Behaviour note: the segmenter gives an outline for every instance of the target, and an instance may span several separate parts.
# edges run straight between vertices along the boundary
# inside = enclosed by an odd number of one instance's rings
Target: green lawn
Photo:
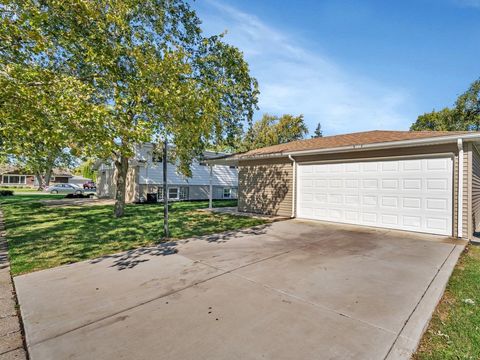
[[[476,360],[480,359],[480,246],[469,246],[468,251],[463,254],[452,275],[443,298],[436,310],[429,327],[422,340],[419,349],[413,358],[417,360],[458,359],[467,359]]]
[[[0,186],[0,190],[10,190],[15,192],[13,193],[19,193],[34,192],[38,192],[37,188],[31,188],[27,187],[23,188],[11,187],[4,187]]]
[[[12,274],[15,275],[98,257],[103,255],[161,242],[163,235],[163,208],[162,204],[140,205],[127,205],[125,218],[115,219],[112,215],[112,205],[66,206],[59,207],[44,205],[40,201],[51,198],[63,198],[57,195],[46,195],[41,197],[34,195],[17,195],[12,197],[0,197],[0,207],[3,211],[6,223]],[[176,239],[238,229],[263,224],[263,220],[225,214],[217,214],[200,211],[198,209],[208,207],[208,202],[178,202],[170,206],[170,223],[171,237]],[[230,200],[214,201],[214,206],[235,206],[237,202]]]

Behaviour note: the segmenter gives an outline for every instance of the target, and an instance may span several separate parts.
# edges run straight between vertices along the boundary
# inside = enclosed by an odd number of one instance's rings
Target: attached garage
[[[480,141],[480,132],[390,131],[370,131],[296,141],[241,153],[215,160],[219,163],[239,166],[238,210],[243,211],[341,223],[427,233],[471,239],[475,231],[480,231],[480,183],[479,178],[480,156],[476,146]]]
[[[450,156],[449,157],[424,158],[342,162],[338,163],[298,164],[297,201],[297,217],[303,218],[414,231],[445,235],[452,235],[453,211],[453,160]]]

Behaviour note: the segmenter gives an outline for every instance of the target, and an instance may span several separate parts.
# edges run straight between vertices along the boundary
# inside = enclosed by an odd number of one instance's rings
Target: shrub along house
[[[239,166],[238,211],[280,215],[301,218],[445,235],[470,239],[475,231],[480,230],[480,156],[477,146],[480,139],[480,132],[386,131],[370,131],[303,140],[267,147],[214,160],[210,163]]]
[[[169,200],[209,200],[211,185],[212,199],[237,199],[238,178],[236,166],[232,165],[220,165],[210,166],[205,162],[207,159],[224,155],[208,151],[203,154],[205,161],[195,161],[191,165],[192,177],[188,178],[180,174],[175,164],[167,163],[167,174],[168,196]],[[161,155],[156,153],[153,143],[136,146],[134,158],[130,160],[126,186],[126,202],[141,202],[153,199],[163,200],[163,165]],[[113,164],[103,163],[98,167],[97,186],[97,196],[105,198],[113,198],[115,194],[115,170]]]

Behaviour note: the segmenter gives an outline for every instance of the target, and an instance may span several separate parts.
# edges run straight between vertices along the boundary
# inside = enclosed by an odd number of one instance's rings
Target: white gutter
[[[459,149],[458,160],[458,189],[457,204],[458,208],[457,215],[457,237],[462,239],[463,235],[463,227],[462,229],[463,221],[463,157],[464,153],[463,146],[463,141],[461,137],[457,141],[458,151]]]
[[[293,171],[292,190],[293,191],[292,196],[292,210],[291,217],[294,218],[295,218],[296,214],[296,174],[297,164],[295,159],[290,155],[288,155],[288,158],[292,161]]]

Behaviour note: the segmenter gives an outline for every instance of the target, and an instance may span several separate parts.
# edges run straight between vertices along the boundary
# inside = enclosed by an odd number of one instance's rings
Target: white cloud
[[[254,76],[258,79],[260,87],[260,113],[283,114],[281,113],[304,114],[309,127],[312,131],[319,120],[326,134],[332,134],[377,129],[396,129],[407,130],[412,121],[411,100],[406,91],[382,84],[374,80],[352,73],[338,65],[331,59],[305,44],[302,39],[298,39],[288,35],[284,32],[269,25],[257,17],[215,0],[209,0],[203,3],[200,11],[207,33],[219,33],[227,30],[227,41],[239,47],[244,53]]]

